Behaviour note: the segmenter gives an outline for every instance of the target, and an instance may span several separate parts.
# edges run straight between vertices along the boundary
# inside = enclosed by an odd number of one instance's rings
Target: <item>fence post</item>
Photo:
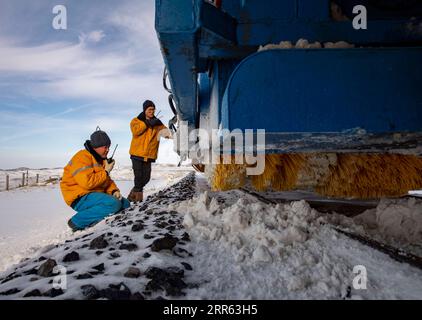
[[[6,175],[6,190],[9,191],[9,175]]]
[[[22,176],[22,180],[21,187],[24,187],[25,183],[25,174],[23,171]]]
[[[36,184],[40,183],[39,182],[39,175],[37,172],[36,177]]]
[[[28,187],[29,183],[29,173],[27,169],[26,176],[26,184]]]

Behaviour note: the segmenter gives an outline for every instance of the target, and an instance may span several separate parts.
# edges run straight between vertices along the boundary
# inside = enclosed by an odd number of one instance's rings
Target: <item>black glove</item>
[[[159,119],[154,117],[154,118],[147,120],[148,124],[152,127],[157,126],[162,124],[162,123]]]

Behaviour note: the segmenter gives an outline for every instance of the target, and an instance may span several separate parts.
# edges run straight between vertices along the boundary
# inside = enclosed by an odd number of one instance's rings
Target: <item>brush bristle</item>
[[[297,188],[299,184],[301,188],[308,187],[325,196],[336,197],[358,198],[362,199],[401,196],[407,194],[408,190],[422,188],[422,158],[414,155],[388,154],[302,154],[273,154],[265,156],[265,171],[260,175],[250,177],[253,187],[260,192],[268,190],[279,191],[291,190]],[[238,188],[244,186],[246,181],[246,165],[234,164],[234,157],[231,164],[217,164],[213,171],[212,190],[226,190]],[[337,159],[328,164],[315,165],[315,158],[330,155],[331,159]],[[300,185],[305,179],[298,182],[298,175],[318,178],[317,182]]]
[[[384,154],[337,154],[337,164],[334,166],[330,166],[330,172],[324,185],[317,187],[316,191],[326,196],[334,197],[373,198],[401,196],[407,194],[408,190],[422,188],[422,158],[414,155]]]

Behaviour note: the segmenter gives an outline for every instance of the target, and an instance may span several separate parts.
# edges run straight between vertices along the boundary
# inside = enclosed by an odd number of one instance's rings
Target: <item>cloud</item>
[[[85,42],[90,42],[97,43],[101,41],[105,36],[104,32],[101,30],[94,30],[96,31],[91,31],[91,32],[87,34],[83,33],[79,36],[80,42],[84,43]]]

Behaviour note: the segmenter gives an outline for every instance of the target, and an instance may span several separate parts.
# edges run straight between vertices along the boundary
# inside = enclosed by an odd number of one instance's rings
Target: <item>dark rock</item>
[[[169,219],[168,222],[168,224],[173,225],[176,223],[171,219]]]
[[[181,262],[181,263],[184,267],[186,270],[193,270],[192,266],[189,264],[185,262]]]
[[[185,232],[182,236],[181,240],[189,242],[190,240],[191,242],[189,234]]]
[[[89,245],[87,244],[82,245],[80,248],[83,249],[89,247]]]
[[[161,281],[156,279],[151,279],[146,285],[145,289],[149,291],[154,291],[163,290],[162,286],[161,285],[162,282]]]
[[[141,293],[137,292],[136,293],[130,296],[130,300],[145,300],[144,296]]]
[[[12,295],[20,292],[20,290],[16,288],[15,288],[8,290],[0,293],[0,295]]]
[[[129,222],[128,220],[126,224],[128,225],[132,225],[133,223],[133,221],[129,220]]]
[[[69,275],[73,274],[75,271],[76,270],[69,270],[71,271],[67,271],[66,274]]]
[[[37,289],[35,289],[25,294],[23,297],[40,297],[42,295],[40,291]]]
[[[89,300],[97,299],[100,297],[100,293],[96,288],[95,286],[91,285],[83,285],[85,286],[81,286],[82,293],[85,298]]]
[[[127,243],[129,244],[123,244],[118,248],[121,250],[123,250],[134,251],[138,249],[138,246],[136,244],[132,243]]]
[[[53,270],[56,265],[57,265],[56,261],[52,259],[49,259],[43,263],[40,267],[37,272],[38,275],[44,277],[48,277],[53,275]]]
[[[117,252],[114,252],[110,253],[110,258],[113,259],[121,257],[119,256],[121,255]]]
[[[144,234],[144,239],[153,239],[155,236],[147,234]]]
[[[148,258],[152,255],[151,254],[147,252],[146,253],[145,252],[143,256],[144,258]]]
[[[108,232],[107,235],[108,236],[112,236],[114,234],[112,232]]]
[[[99,250],[95,252],[96,255],[100,255],[104,252],[100,250]]]
[[[171,250],[177,244],[178,238],[171,236],[167,235],[162,238],[154,240],[151,246],[151,250],[157,252],[163,250]]]
[[[109,248],[109,251],[115,251],[116,249],[112,247],[113,248]]]
[[[61,295],[64,293],[62,289],[61,288],[57,289],[53,288],[49,290],[42,295],[44,296],[53,298]]]
[[[29,270],[23,272],[24,275],[33,275],[38,274],[38,270],[35,268],[33,268]]]
[[[175,226],[171,225],[166,228],[166,229],[170,231],[174,231],[176,229]]]
[[[184,275],[184,271],[182,269],[175,267],[170,267],[165,269],[161,269],[156,267],[151,267],[146,270],[145,275],[147,278],[151,279],[146,286],[146,290],[151,291],[165,290],[167,295],[174,296],[179,296],[184,295],[183,289],[187,287],[186,283],[182,279]]]
[[[176,247],[177,248],[174,248],[173,252],[176,256],[181,257],[181,258],[192,257],[192,254],[190,253],[186,250],[185,249]]]
[[[137,223],[133,225],[131,230],[133,231],[131,232],[136,232],[140,231],[144,229],[144,225],[141,223]]]
[[[43,256],[41,256],[38,260],[38,262],[41,262],[46,260],[48,259]]]
[[[37,281],[41,278],[36,277],[33,277],[28,280],[31,282]]]
[[[131,292],[127,286],[123,283],[121,283],[117,285],[109,285],[109,288],[106,289],[100,290],[100,296],[110,300],[129,300],[131,296]]]
[[[100,272],[103,272],[105,270],[104,263],[102,263],[93,267],[91,268]]]
[[[92,233],[88,233],[90,234],[87,234],[81,237],[83,239],[92,235],[94,234]]]
[[[84,273],[86,274],[80,274],[75,278],[78,280],[90,279],[94,277],[89,273]]]
[[[108,242],[104,239],[104,235],[102,235],[92,240],[90,244],[90,249],[103,249],[107,247],[108,246]]]
[[[72,251],[72,252],[64,256],[66,257],[63,258],[63,262],[71,262],[80,260],[80,257],[78,253],[74,251]]]
[[[124,277],[131,278],[137,278],[141,275],[141,271],[137,268],[133,267],[130,267],[126,272],[124,275]]]

